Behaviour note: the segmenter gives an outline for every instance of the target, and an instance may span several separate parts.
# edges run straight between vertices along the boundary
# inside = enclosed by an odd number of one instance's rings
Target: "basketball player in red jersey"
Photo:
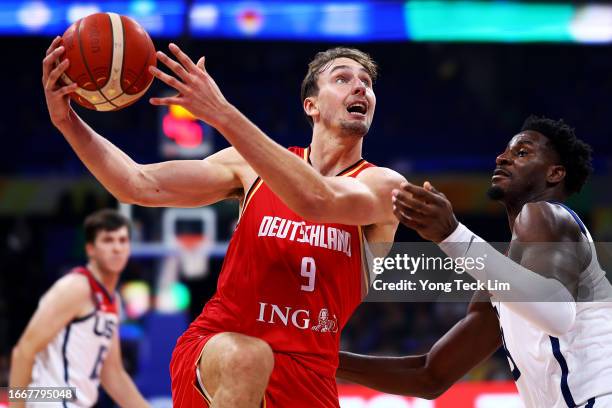
[[[151,66],[152,74],[179,92],[175,97],[150,99],[154,105],[178,104],[217,129],[233,146],[200,161],[186,160],[140,165],[86,125],[71,108],[66,95],[72,90],[57,83],[67,63],[54,67],[64,49],[54,40],[43,63],[43,85],[52,122],[58,128],[90,171],[120,201],[149,206],[200,206],[231,198],[241,200],[241,218],[229,246],[216,293],[177,344],[171,364],[174,407],[298,407],[339,407],[334,375],[337,367],[340,331],[367,291],[369,277],[362,269],[365,242],[392,242],[398,223],[392,211],[391,192],[405,179],[393,171],[371,165],[362,158],[362,141],[372,122],[376,101],[373,86],[377,67],[368,55],[354,49],[338,48],[319,53],[310,64],[302,85],[303,108],[314,129],[310,147],[285,149],[273,141],[228,102],[205,69],[203,56],[196,64],[173,43],[169,47],[178,62],[159,51],[157,58],[171,69],[175,78]]]
[[[36,311],[13,351],[10,378],[10,387],[75,387],[76,399],[61,401],[62,407],[92,407],[98,399],[98,388],[100,383],[116,403],[123,407],[147,407],[148,405],[123,367],[119,339],[119,302],[115,293],[115,288],[129,257],[130,251],[128,220],[114,210],[101,210],[89,216],[84,224],[88,264],[84,267],[77,267],[56,282],[42,298]],[[26,401],[26,407],[42,407],[49,406],[48,402],[35,403]],[[25,405],[22,401],[10,406],[16,408]]]

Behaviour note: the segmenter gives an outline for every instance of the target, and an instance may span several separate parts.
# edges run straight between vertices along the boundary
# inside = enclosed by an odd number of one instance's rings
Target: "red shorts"
[[[264,395],[263,408],[335,408],[339,407],[335,378],[324,377],[305,367],[298,362],[289,354],[274,352],[275,359],[274,368]],[[196,375],[197,365],[203,349],[208,340],[218,333],[199,332],[199,333],[187,332],[178,340],[171,359],[170,368],[173,404],[173,408],[209,407],[209,403],[201,389]]]

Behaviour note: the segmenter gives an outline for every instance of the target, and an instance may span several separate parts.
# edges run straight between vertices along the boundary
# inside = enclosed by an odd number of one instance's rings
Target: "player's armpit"
[[[39,303],[38,307],[14,349],[12,355],[12,365],[9,384],[13,387],[24,387],[28,385],[31,379],[31,372],[35,355],[41,350],[73,319],[78,316],[90,300],[90,288],[86,277],[79,274],[69,274],[57,281],[43,297]]]
[[[433,399],[437,398],[468,372],[495,352],[502,343],[497,319],[486,293],[477,291],[470,305],[466,316],[448,331],[432,348],[426,355],[397,357],[366,356],[342,352],[340,356],[340,365],[336,376],[384,392]]]
[[[396,225],[397,221],[393,214],[391,195],[392,190],[397,188],[406,179],[398,173],[387,168],[374,167],[363,170],[356,178],[346,177],[324,177],[329,194],[309,206],[302,215],[309,220],[321,222],[334,222],[352,225],[367,225],[383,223],[392,223]]]
[[[197,207],[214,203],[227,198],[238,198],[243,194],[244,185],[252,172],[244,160],[234,148],[231,147],[218,152],[203,160],[177,160],[139,166],[135,176],[131,178],[129,190],[132,191],[127,202],[145,206]]]

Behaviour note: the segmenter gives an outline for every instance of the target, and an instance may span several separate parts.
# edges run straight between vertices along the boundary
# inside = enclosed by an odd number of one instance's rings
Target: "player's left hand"
[[[438,191],[426,180],[422,187],[406,182],[401,184],[400,189],[396,189],[392,190],[393,211],[395,215],[402,224],[414,230],[424,239],[437,243],[441,242],[455,230],[458,224],[451,204],[444,194]]]
[[[178,94],[170,97],[156,98],[150,98],[150,103],[154,105],[179,105],[190,111],[193,115],[215,127],[223,120],[225,114],[232,108],[225,98],[217,85],[205,69],[205,60],[202,56],[196,65],[176,44],[170,43],[169,48],[179,62],[171,58],[161,51],[157,51],[157,58],[169,68],[177,77],[167,74],[153,66],[149,66],[150,73],[163,82],[177,90]]]

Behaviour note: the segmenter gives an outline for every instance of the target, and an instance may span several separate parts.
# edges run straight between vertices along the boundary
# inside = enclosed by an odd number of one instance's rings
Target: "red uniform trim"
[[[253,196],[261,186],[263,184],[263,180],[258,176],[249,189],[244,199],[242,209],[240,216],[244,213],[250,201]]]
[[[115,297],[110,295],[106,289],[94,276],[90,270],[85,267],[76,267],[69,273],[75,273],[83,275],[88,279],[91,291],[91,297],[97,310],[104,310],[102,311],[118,314],[118,309]]]

